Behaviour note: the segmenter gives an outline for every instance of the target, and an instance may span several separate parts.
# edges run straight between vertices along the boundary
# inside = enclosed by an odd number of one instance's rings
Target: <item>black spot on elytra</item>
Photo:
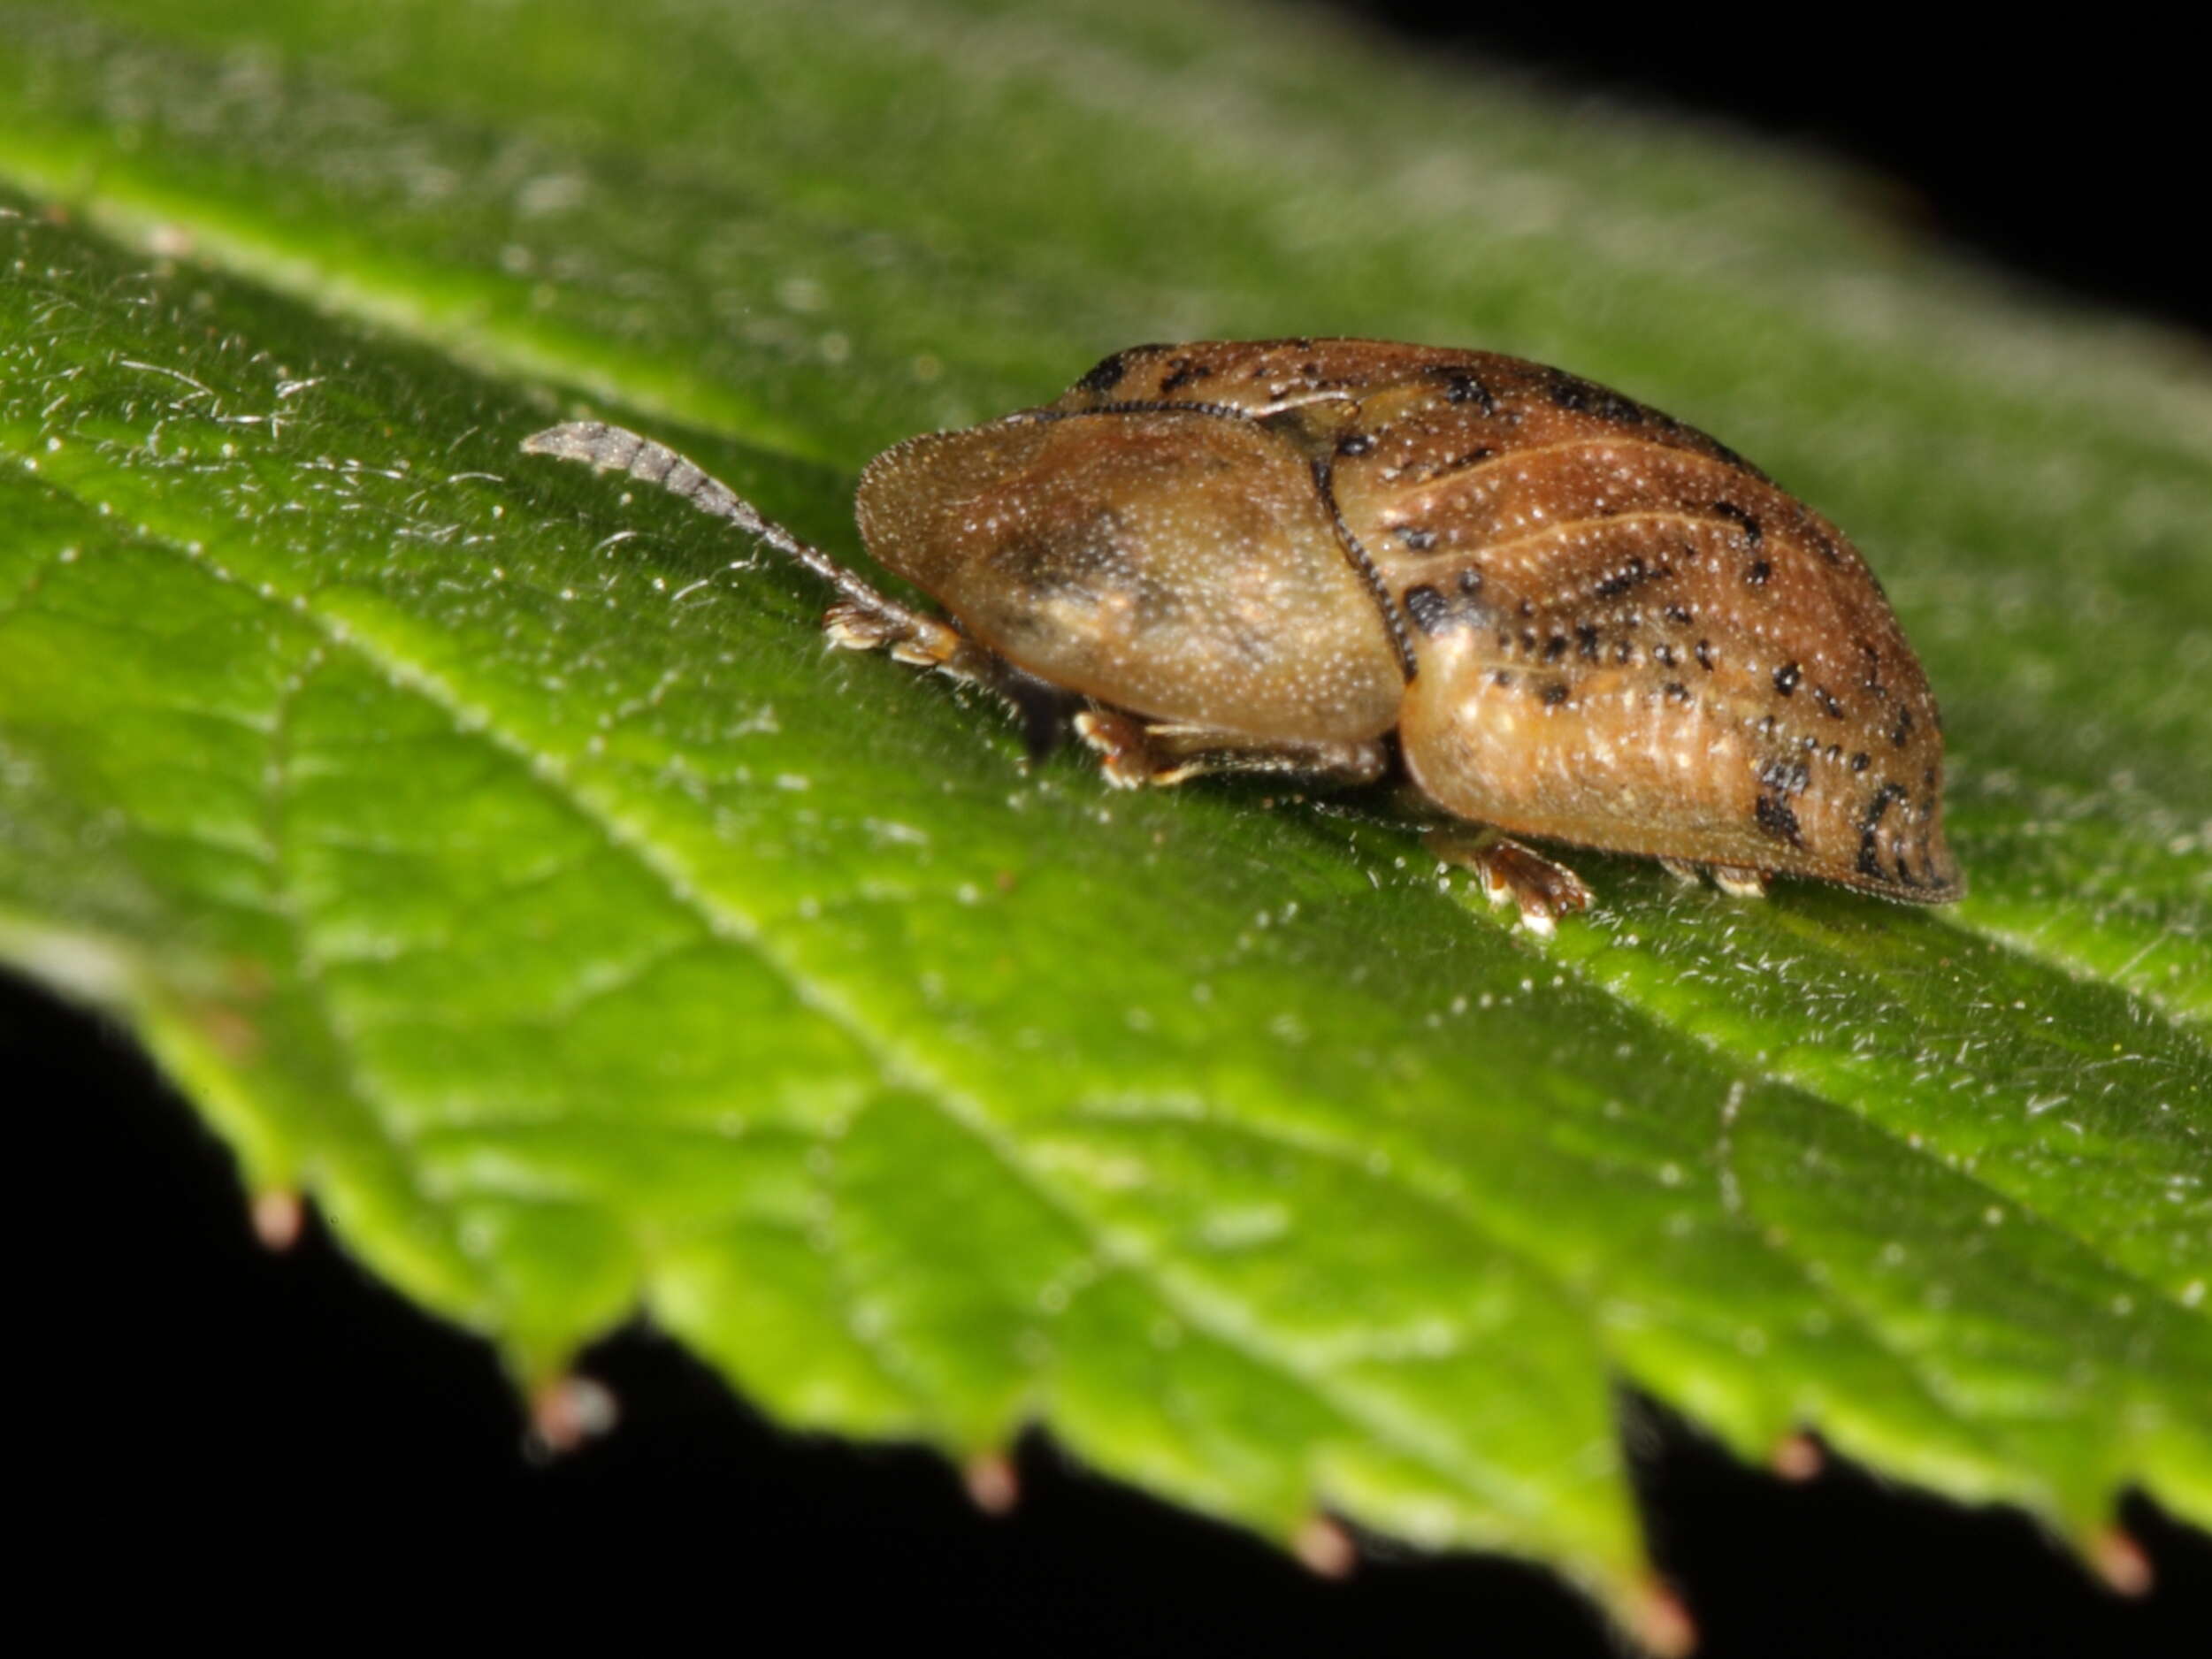
[[[1692,700],[1688,689],[1680,682],[1667,682],[1663,689],[1664,697],[1669,701],[1686,704]]]
[[[1709,640],[1700,639],[1695,648],[1695,655],[1701,667],[1708,672],[1714,670],[1715,655]]]
[[[1678,603],[1671,603],[1665,607],[1663,614],[1668,621],[1680,626],[1688,626],[1694,619],[1694,613],[1688,608]]]
[[[1556,662],[1564,657],[1568,648],[1568,640],[1565,635],[1554,634],[1546,641],[1542,654],[1543,661],[1548,663]]]
[[[1463,596],[1471,599],[1481,592],[1484,579],[1482,571],[1477,567],[1470,566],[1461,570],[1458,578],[1458,587]]]
[[[1426,552],[1435,546],[1437,539],[1435,531],[1429,528],[1407,524],[1395,527],[1394,531],[1408,549],[1417,552]]]
[[[1187,385],[1210,378],[1215,371],[1213,366],[1189,356],[1178,356],[1170,361],[1167,372],[1161,378],[1159,390],[1163,394],[1170,394]]]
[[[1766,585],[1772,575],[1772,565],[1767,560],[1758,559],[1751,562],[1745,571],[1746,585],[1755,587],[1761,587]]]
[[[1777,692],[1785,697],[1792,696],[1802,679],[1802,669],[1799,664],[1792,661],[1776,669],[1772,676]]]
[[[1664,666],[1669,668],[1676,666],[1678,654],[1674,647],[1668,644],[1661,644],[1654,648],[1653,654],[1655,660]]]
[[[1372,434],[1362,432],[1350,432],[1339,436],[1334,447],[1338,456],[1357,457],[1369,454],[1376,447],[1376,440]]]
[[[1864,773],[1871,763],[1871,756],[1863,751],[1853,753],[1850,759],[1850,769],[1856,774]]]
[[[1512,683],[1513,677],[1511,672],[1504,669],[1496,669],[1492,672],[1491,678],[1494,684],[1500,687],[1509,687]]]
[[[1801,825],[1794,811],[1779,796],[1762,794],[1755,801],[1755,817],[1761,830],[1795,846],[1803,847],[1804,844]]]
[[[1801,794],[1808,788],[1810,781],[1810,768],[1803,762],[1787,762],[1777,760],[1766,762],[1759,770],[1758,776],[1762,783],[1786,794]]]
[[[1876,830],[1891,807],[1908,799],[1908,791],[1894,782],[1885,782],[1879,788],[1862,816],[1861,825],[1862,830],[1871,831]]]
[[[1598,581],[1593,590],[1595,596],[1601,599],[1610,599],[1629,591],[1649,581],[1670,573],[1668,567],[1652,569],[1641,555],[1632,554],[1619,568]]]
[[[1594,625],[1581,623],[1573,626],[1579,655],[1586,661],[1595,661],[1599,660],[1600,632]]]
[[[1404,597],[1405,608],[1416,626],[1425,634],[1433,636],[1442,631],[1450,622],[1452,608],[1450,600],[1436,588],[1425,585],[1408,589]]]
[[[1742,530],[1747,544],[1755,550],[1762,546],[1764,533],[1763,525],[1757,517],[1735,503],[1719,499],[1711,503],[1711,511],[1735,523]]]
[[[1812,696],[1825,715],[1833,718],[1842,718],[1844,711],[1841,702],[1826,688],[1816,684],[1810,688]]]
[[[1478,377],[1463,368],[1445,367],[1434,371],[1443,382],[1446,401],[1454,404],[1477,403],[1486,415],[1496,414],[1497,406],[1495,395]]]
[[[1146,348],[1133,348],[1110,355],[1102,360],[1075,382],[1075,389],[1098,394],[1110,392],[1118,386],[1125,375],[1130,356]]]
[[[1617,644],[1614,654],[1616,662],[1622,665],[1631,664],[1634,660],[1635,649],[1633,642],[1624,638]]]
[[[1879,862],[1877,837],[1872,830],[1862,830],[1855,867],[1857,873],[1877,881],[1887,879],[1887,875]]]
[[[1894,746],[1900,748],[1905,747],[1910,739],[1914,723],[1910,708],[1901,707],[1891,737]]]
[[[1564,682],[1554,680],[1544,684],[1540,692],[1542,701],[1548,707],[1555,707],[1564,703],[1567,699],[1569,694],[1567,686]]]
[[[1610,389],[1563,371],[1552,371],[1547,374],[1542,390],[1555,406],[1569,412],[1589,414],[1608,422],[1641,425],[1647,414],[1642,406]]]

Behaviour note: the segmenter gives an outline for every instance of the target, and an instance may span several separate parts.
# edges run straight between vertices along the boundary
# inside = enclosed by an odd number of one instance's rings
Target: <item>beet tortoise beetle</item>
[[[1926,679],[1874,577],[1841,532],[1726,447],[1647,407],[1567,373],[1499,355],[1349,338],[1142,346],[1106,357],[1052,404],[899,443],[869,463],[857,490],[857,524],[872,556],[943,603],[950,622],[898,603],[668,449],[615,427],[574,422],[535,434],[524,447],[657,483],[797,559],[837,590],[829,638],[991,685],[1023,712],[1037,747],[1069,713],[1114,785],[1173,784],[1209,770],[1271,770],[1357,784],[1382,776],[1395,750],[1412,784],[1460,828],[1431,839],[1540,930],[1589,898],[1574,875],[1508,837],[1528,836],[1658,859],[1677,874],[1754,893],[1781,872],[1923,904],[1956,898],[1963,882],[1941,833],[1941,730]]]

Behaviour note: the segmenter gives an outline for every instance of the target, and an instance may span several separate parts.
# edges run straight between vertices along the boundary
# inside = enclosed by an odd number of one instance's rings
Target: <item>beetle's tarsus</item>
[[[1472,832],[1443,827],[1429,831],[1425,843],[1437,858],[1474,872],[1492,905],[1512,901],[1517,908],[1521,927],[1543,937],[1554,934],[1558,917],[1588,908],[1592,892],[1573,871],[1491,829]]]
[[[1664,870],[1680,883],[1695,887],[1701,887],[1703,883],[1703,868],[1694,861],[1662,857],[1657,861]]]
[[[1111,787],[1132,790],[1161,782],[1161,771],[1146,742],[1143,724],[1132,717],[1114,710],[1092,708],[1079,712],[1074,718],[1074,729],[1079,738],[1099,756],[1102,776]]]
[[[1772,872],[1749,868],[1713,865],[1709,868],[1715,886],[1722,892],[1734,898],[1761,898],[1766,896]]]

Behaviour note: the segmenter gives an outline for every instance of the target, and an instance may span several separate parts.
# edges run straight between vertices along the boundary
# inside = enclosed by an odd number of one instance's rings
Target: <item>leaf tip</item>
[[[997,1518],[1010,1514],[1020,1502],[1020,1484],[1017,1472],[1011,1459],[1004,1453],[995,1451],[976,1456],[968,1460],[962,1470],[963,1483],[970,1502],[984,1515]]]
[[[300,1193],[290,1189],[271,1189],[254,1195],[250,1206],[250,1226],[258,1242],[272,1253],[285,1253],[293,1248],[300,1238],[304,1224],[304,1204]]]
[[[2134,1598],[2147,1594],[2154,1586],[2155,1572],[2149,1557],[2138,1540],[2116,1523],[2098,1530],[2088,1541],[2086,1557],[2091,1569],[2108,1587],[2119,1595]]]
[[[1634,1584],[1621,1610],[1626,1632],[1640,1648],[1656,1659],[1688,1659],[1697,1648],[1699,1635],[1692,1617],[1678,1593],[1657,1576],[1647,1575]]]
[[[620,1418],[618,1403],[611,1390],[594,1380],[568,1372],[554,1378],[531,1391],[529,1442],[532,1452],[547,1457],[565,1455],[612,1431]]]
[[[1808,1431],[1798,1431],[1786,1436],[1777,1443],[1770,1456],[1770,1467],[1780,1479],[1797,1483],[1810,1481],[1824,1472],[1827,1456],[1819,1440]]]
[[[1333,1518],[1318,1512],[1303,1521],[1294,1533],[1289,1544],[1293,1556],[1310,1572],[1327,1580],[1341,1580],[1349,1578],[1358,1564],[1358,1548],[1349,1531]]]

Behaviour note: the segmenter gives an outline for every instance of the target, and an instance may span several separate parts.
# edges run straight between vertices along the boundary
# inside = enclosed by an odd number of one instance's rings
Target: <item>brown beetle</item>
[[[1948,902],[1963,886],[1942,834],[1940,722],[1924,675],[1874,577],[1841,532],[1723,445],[1624,396],[1556,370],[1496,355],[1353,339],[1142,346],[1106,358],[1053,404],[893,446],[863,470],[855,510],[869,553],[947,606],[952,624],[896,603],[663,447],[618,429],[578,422],[536,434],[524,447],[656,482],[796,557],[838,588],[830,637],[995,686],[1046,730],[1079,699],[1075,724],[1117,785],[1173,784],[1207,769],[1281,770],[1359,783],[1384,773],[1393,731],[1408,776],[1430,802],[1484,831],[1435,839],[1540,929],[1589,897],[1578,879],[1504,833],[1657,857],[1680,875],[1707,868],[1730,891],[1759,891],[1773,872],[1818,877],[1905,901]]]

